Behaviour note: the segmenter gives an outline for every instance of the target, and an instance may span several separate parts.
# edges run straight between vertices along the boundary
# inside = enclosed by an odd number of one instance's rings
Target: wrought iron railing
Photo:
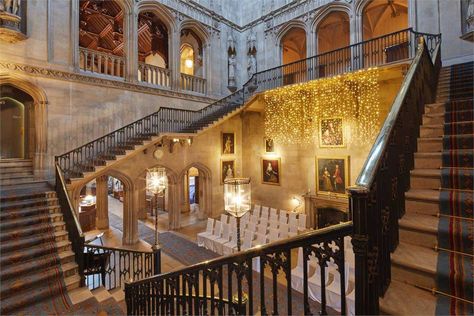
[[[147,64],[140,62],[138,64],[138,79],[140,82],[147,83],[151,85],[161,87],[165,87],[169,88],[171,85],[171,73],[169,69]]]
[[[409,188],[410,171],[414,165],[414,153],[417,147],[417,138],[424,111],[424,105],[434,101],[438,76],[441,67],[440,46],[440,36],[436,36],[434,51],[428,46],[430,42],[424,37],[420,44],[416,56],[411,65],[381,130],[371,150],[354,187],[349,189],[350,197],[350,208],[354,224],[354,231],[353,240],[355,256],[355,286],[356,314],[379,314],[379,298],[384,294],[390,283],[391,277],[391,264],[390,255],[397,247],[399,240],[398,220],[402,217],[405,211],[404,194]]]
[[[401,59],[411,58],[415,56],[416,40],[424,36],[428,51],[432,54],[440,40],[440,36],[415,32],[411,28],[386,35],[302,60],[256,73],[240,90],[198,111],[191,111],[162,107],[156,112],[64,154],[56,158],[67,180],[74,177],[82,177],[84,172],[93,171],[95,166],[104,165],[107,160],[114,160],[117,154],[125,154],[125,149],[132,149],[143,140],[164,132],[180,132],[193,133],[241,106],[252,97],[255,93],[282,86],[319,78],[326,76],[342,74],[347,71],[360,69],[366,67],[378,66]]]
[[[55,189],[68,234],[69,240],[71,241],[72,249],[75,254],[75,260],[78,265],[78,271],[81,279],[80,284],[84,286],[84,273],[83,275],[84,267],[83,252],[85,239],[77,217],[69,197],[66,187],[65,180],[58,164],[55,165],[56,175]]]
[[[123,288],[125,282],[132,280],[140,280],[161,273],[161,253],[159,248],[148,251],[142,251],[132,250],[114,247],[108,247],[90,244],[86,244],[83,251],[84,261],[84,267],[85,285],[92,290],[102,286],[109,290],[117,288]]]
[[[346,268],[344,257],[344,238],[352,233],[352,223],[348,222],[316,231],[308,232],[292,238],[254,248],[231,255],[200,263],[172,272],[125,284],[125,296],[128,315],[216,315],[255,314],[259,311],[263,316],[270,313],[274,315],[283,314],[292,315],[298,310],[306,315],[315,314],[317,308],[322,315],[327,313],[326,290],[326,278],[328,266],[334,267],[333,273],[338,274],[340,291],[338,293],[343,314],[346,310]],[[292,261],[297,259],[300,247],[303,271],[298,277],[303,286],[302,291],[293,290],[292,279],[297,277],[292,274]],[[312,286],[310,277],[314,268],[321,280],[319,286]],[[311,300],[309,291],[315,291],[314,295],[319,297],[319,303]]]
[[[194,92],[204,94],[206,94],[206,79],[204,78],[199,77],[186,74],[182,73],[180,73],[180,87],[182,90]]]
[[[84,71],[118,77],[125,77],[125,67],[126,61],[124,57],[118,56],[97,51],[84,48],[80,47],[79,50],[79,68]]]

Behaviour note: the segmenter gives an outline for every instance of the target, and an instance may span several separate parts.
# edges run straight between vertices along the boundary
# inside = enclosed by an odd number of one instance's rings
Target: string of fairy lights
[[[272,138],[278,142],[286,144],[309,144],[314,142],[317,137],[319,120],[325,118],[342,117],[349,130],[347,134],[348,140],[352,143],[362,145],[373,142],[378,132],[380,107],[379,94],[379,69],[375,68],[368,69],[324,79],[316,80],[280,88],[265,92],[263,98],[265,105],[265,117],[264,124],[266,137]]]

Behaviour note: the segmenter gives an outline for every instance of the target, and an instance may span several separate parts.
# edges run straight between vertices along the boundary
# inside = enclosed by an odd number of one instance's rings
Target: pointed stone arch
[[[308,57],[308,33],[307,26],[303,21],[293,20],[281,27],[276,37],[276,43],[275,43],[278,47],[278,51],[279,61],[284,64],[298,60]],[[301,33],[301,30],[304,34],[304,45],[301,47],[293,47],[293,51],[299,56],[297,58],[294,56],[289,59],[291,61],[285,60],[284,50],[284,46],[283,42],[287,36],[288,36],[293,32],[299,32]],[[299,44],[302,40],[290,40],[289,43],[293,43],[293,46]],[[304,54],[300,51],[304,48]],[[300,33],[299,37],[301,37]],[[287,51],[291,51],[290,49]]]
[[[196,168],[199,172],[200,185],[199,190],[199,196],[200,200],[198,218],[202,220],[212,216],[212,173],[210,169],[205,165],[199,162],[194,162],[187,165],[180,173],[178,177],[179,182],[178,186],[179,188],[178,193],[181,200],[180,210],[184,207],[184,203],[186,203],[184,186],[185,184],[185,177],[187,173],[190,168]],[[180,217],[181,212],[179,212]],[[179,224],[179,217],[178,222]]]
[[[47,146],[47,130],[48,124],[47,107],[48,101],[44,90],[22,76],[12,73],[2,73],[0,76],[0,85],[10,85],[24,92],[32,97],[34,109],[33,108],[34,122],[34,150],[33,165],[35,176],[40,177],[45,177],[48,163],[46,160]]]

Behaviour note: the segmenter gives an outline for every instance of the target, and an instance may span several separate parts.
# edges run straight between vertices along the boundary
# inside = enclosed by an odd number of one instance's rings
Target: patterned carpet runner
[[[50,221],[50,209],[48,204],[52,200],[48,193],[43,193],[38,196],[8,197],[2,196],[0,207],[0,276],[1,314],[46,315],[61,314],[67,311],[72,305],[66,292],[66,287],[63,280],[61,267],[55,240],[55,230]]]
[[[442,161],[440,201],[439,205],[440,217],[438,229],[438,246],[440,250],[438,255],[437,274],[437,282],[438,290],[454,297],[439,294],[436,312],[439,315],[470,315],[474,314],[473,305],[474,296],[473,287],[473,237],[474,233],[473,208],[473,181],[474,177],[473,160],[473,102],[471,91],[469,99],[452,101],[446,103]],[[455,79],[457,69],[453,68],[451,80]],[[472,80],[468,84],[472,85]]]

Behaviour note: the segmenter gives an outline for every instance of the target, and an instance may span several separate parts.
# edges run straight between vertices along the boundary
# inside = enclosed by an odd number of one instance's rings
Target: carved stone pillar
[[[178,188],[176,183],[170,183],[168,187],[168,192],[169,206],[167,210],[168,212],[168,218],[169,224],[168,228],[171,230],[175,230],[180,228],[180,215],[181,209],[178,197],[181,191]]]
[[[141,178],[136,181],[138,202],[137,200],[138,209],[138,219],[142,220],[147,218],[147,211],[146,190],[146,180],[145,178]]]
[[[137,32],[138,16],[134,12],[130,12],[128,16],[124,20],[124,27],[125,49],[125,56],[127,60],[126,79],[129,82],[138,82],[138,36]]]
[[[40,178],[44,178],[46,175],[45,161],[47,149],[47,121],[46,102],[39,102],[34,105],[34,113],[35,135],[35,141],[34,166],[34,171],[35,177]]]
[[[184,191],[181,209],[182,214],[183,213],[187,213],[190,211],[190,207],[189,202],[190,204],[189,197],[189,171],[187,171],[184,176],[183,183],[183,193]]]
[[[169,53],[169,66],[171,74],[170,73],[171,79],[170,77],[171,83],[171,89],[176,91],[181,89],[180,88],[180,34],[179,30],[174,30],[169,38],[170,43],[169,48],[170,46]]]
[[[12,0],[8,1],[0,0],[0,40],[8,42],[13,43],[27,39],[26,32],[26,21],[21,20],[26,17],[26,1],[16,0]]]
[[[103,175],[96,178],[96,229],[109,229],[108,204],[108,187],[107,189],[108,176]]]
[[[137,213],[139,212],[134,211],[133,198],[134,192],[133,188],[124,185],[123,190],[123,232],[122,243],[125,245],[130,245],[135,243],[139,241],[138,232],[138,218]]]

